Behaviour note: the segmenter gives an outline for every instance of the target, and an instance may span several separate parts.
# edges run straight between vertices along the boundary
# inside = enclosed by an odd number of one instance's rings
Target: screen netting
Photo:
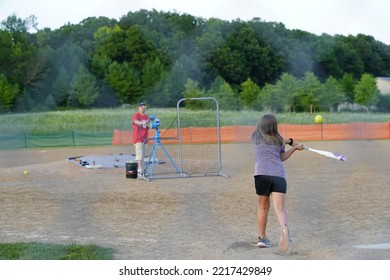
[[[219,117],[219,106],[217,100],[213,98],[205,97],[207,98],[188,98],[179,100],[177,104],[177,129],[178,133],[177,138],[169,138],[159,137],[157,130],[154,137],[148,139],[144,146],[146,164],[144,167],[147,178],[182,177],[187,177],[199,175],[205,176],[210,175],[225,175],[221,173],[222,166],[221,161],[220,122]]]

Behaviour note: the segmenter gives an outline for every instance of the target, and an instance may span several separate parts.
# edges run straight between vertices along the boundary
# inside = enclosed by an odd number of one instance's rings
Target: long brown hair
[[[284,145],[284,141],[283,137],[279,134],[276,117],[272,114],[266,114],[259,118],[259,120],[256,129],[252,136],[252,140],[257,144],[264,142],[263,143],[275,145],[282,146]]]

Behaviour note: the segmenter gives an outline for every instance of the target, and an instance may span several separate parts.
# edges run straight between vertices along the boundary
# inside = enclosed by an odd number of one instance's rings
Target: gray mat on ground
[[[86,156],[81,156],[69,157],[69,161],[73,162],[81,167],[92,168],[95,166],[98,168],[124,168],[126,165],[126,163],[135,162],[135,154],[106,154],[108,155]]]

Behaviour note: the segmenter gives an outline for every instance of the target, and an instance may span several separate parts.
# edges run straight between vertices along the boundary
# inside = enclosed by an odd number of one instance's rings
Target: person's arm
[[[299,143],[292,138],[287,138],[289,139],[285,139],[285,144],[287,144],[293,147],[294,146],[298,145]]]
[[[147,124],[149,120],[142,121],[138,120],[134,120],[133,123],[137,125],[143,125]]]
[[[284,161],[288,159],[294,152],[298,150],[301,151],[303,150],[303,144],[299,144],[299,143],[291,138],[285,140],[285,143],[291,146],[292,147],[288,150],[284,152],[280,153],[281,160]]]
[[[133,117],[133,124],[138,125],[145,125],[149,122],[149,118],[148,120],[139,120],[135,117],[137,116],[135,114]]]

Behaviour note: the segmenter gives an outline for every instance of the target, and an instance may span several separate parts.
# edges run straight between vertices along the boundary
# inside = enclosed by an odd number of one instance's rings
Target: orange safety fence
[[[333,124],[313,124],[305,125],[279,124],[278,127],[281,134],[286,138],[293,138],[299,141],[337,140],[359,140],[382,139],[390,139],[390,122],[386,123],[365,123],[359,122],[357,123]],[[213,143],[218,141],[218,131],[216,127],[192,127],[188,128],[182,128],[180,137],[182,143]],[[220,139],[222,143],[237,142],[250,142],[252,134],[256,127],[254,126],[224,126],[220,128]],[[127,145],[132,144],[132,131],[124,131],[115,129],[113,134],[112,145]],[[177,129],[171,129],[167,130],[161,129],[160,139],[168,138],[163,143],[177,143],[177,140],[171,139],[179,137]],[[152,130],[150,136],[153,137]]]

